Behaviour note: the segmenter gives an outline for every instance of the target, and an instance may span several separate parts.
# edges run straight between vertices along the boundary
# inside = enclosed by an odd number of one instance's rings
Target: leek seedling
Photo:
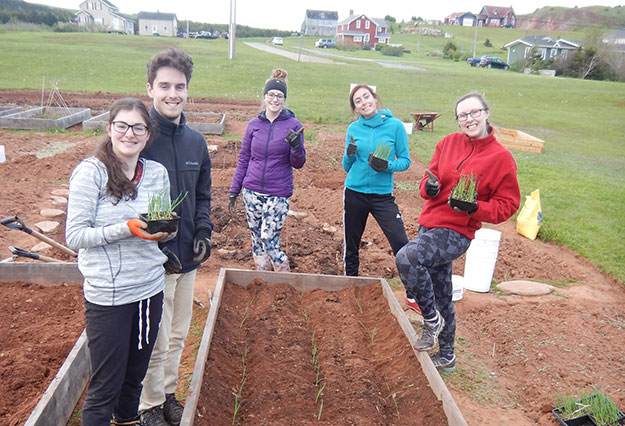
[[[323,385],[318,391],[316,395],[315,403],[317,403],[320,396],[322,392],[325,387],[326,384],[324,383]]]
[[[163,190],[151,195],[148,202],[148,220],[154,220],[171,219],[174,215],[174,210],[187,196],[188,192],[181,193],[174,201],[170,201],[169,191],[166,189]]]
[[[451,194],[451,198],[462,201],[472,202],[476,199],[478,186],[475,175],[471,172],[470,174],[462,174],[459,179],[457,184],[452,190]]]
[[[392,150],[392,146],[389,143],[385,142],[381,142],[378,146],[377,144],[375,151],[373,152],[373,156],[383,160],[387,160],[390,156]]]

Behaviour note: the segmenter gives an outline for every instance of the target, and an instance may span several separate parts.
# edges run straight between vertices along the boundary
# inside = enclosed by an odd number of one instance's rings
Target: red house
[[[358,45],[364,48],[373,48],[380,43],[388,44],[390,39],[388,32],[388,24],[384,19],[370,18],[363,14],[359,15],[355,15],[350,10],[350,16],[337,24],[336,38],[337,44],[350,45]]]
[[[516,28],[516,15],[512,7],[484,6],[478,15],[478,21],[480,26],[493,27],[497,27]]]

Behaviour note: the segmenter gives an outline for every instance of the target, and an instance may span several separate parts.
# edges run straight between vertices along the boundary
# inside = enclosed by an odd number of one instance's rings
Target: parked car
[[[336,48],[336,44],[335,40],[331,39],[325,39],[321,38],[315,42],[315,47],[320,48]]]
[[[482,58],[479,65],[481,67],[491,68],[495,68],[507,70],[510,67],[507,63],[500,59],[495,57],[487,56],[486,57],[482,57]]]
[[[476,58],[470,57],[467,59],[467,63],[471,66],[474,67],[479,65],[481,60],[480,58]]]
[[[275,36],[272,40],[272,44],[277,45],[283,45],[283,41],[282,37]]]

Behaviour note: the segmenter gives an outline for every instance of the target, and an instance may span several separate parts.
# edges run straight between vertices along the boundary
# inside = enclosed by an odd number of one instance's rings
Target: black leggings
[[[390,194],[365,194],[344,188],[344,215],[343,219],[344,231],[344,260],[345,276],[358,276],[359,262],[359,247],[369,214],[373,216],[384,233],[395,255],[408,241],[403,221],[394,197]]]

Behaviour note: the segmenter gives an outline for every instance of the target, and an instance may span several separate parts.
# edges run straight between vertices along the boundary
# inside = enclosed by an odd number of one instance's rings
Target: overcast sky
[[[387,15],[394,17],[398,22],[410,20],[412,16],[428,19],[442,19],[453,12],[467,12],[478,13],[484,5],[512,6],[517,15],[532,13],[536,9],[547,5],[551,6],[580,7],[593,5],[612,6],[625,4],[624,0],[498,0],[490,1],[468,0],[434,1],[429,3],[406,0],[362,0],[351,2],[338,0],[290,1],[231,0],[236,3],[236,23],[253,27],[298,31],[304,19],[306,9],[337,11],[339,21],[348,17],[351,9],[356,14],[362,13],[373,18],[383,18]],[[136,0],[130,1],[108,0],[118,8],[121,14],[135,14],[141,11],[175,13],[179,21],[190,20],[200,22],[219,24],[228,24],[230,17],[230,0],[167,0]],[[76,0],[30,0],[28,2],[78,10],[81,1]]]

